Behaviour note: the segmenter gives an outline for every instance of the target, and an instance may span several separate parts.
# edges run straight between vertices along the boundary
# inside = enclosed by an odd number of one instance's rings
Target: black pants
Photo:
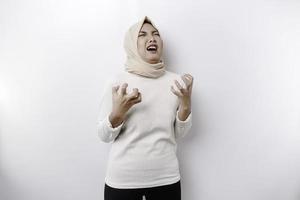
[[[181,200],[181,189],[180,180],[177,182],[172,184],[166,185],[147,188],[122,189],[116,188],[111,187],[106,184],[105,183],[104,194],[104,200],[144,200],[144,199],[149,200],[164,200],[168,199],[173,200]],[[146,197],[143,199],[143,195]]]

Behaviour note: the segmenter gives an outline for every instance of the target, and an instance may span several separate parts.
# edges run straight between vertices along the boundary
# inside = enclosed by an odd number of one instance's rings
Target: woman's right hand
[[[112,88],[112,100],[113,102],[112,111],[109,118],[112,125],[115,127],[121,124],[124,120],[125,116],[127,112],[133,105],[138,103],[141,102],[141,94],[138,90],[137,88],[133,88],[133,92],[129,94],[126,93],[126,89],[128,85],[127,83],[123,83],[121,89],[120,85],[113,87]],[[119,88],[120,88],[120,92],[118,92]]]

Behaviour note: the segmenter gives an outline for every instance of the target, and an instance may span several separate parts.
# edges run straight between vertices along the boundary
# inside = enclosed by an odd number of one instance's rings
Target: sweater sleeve
[[[179,110],[177,110],[176,115],[174,128],[175,132],[175,137],[176,139],[183,138],[190,130],[192,126],[192,110],[189,115],[185,121],[180,120],[178,116]]]
[[[111,80],[109,80],[108,82],[107,80],[105,87],[104,86],[104,91],[101,98],[100,105],[100,110],[97,122],[97,132],[98,136],[101,140],[102,141],[106,143],[112,143],[116,137],[117,137],[120,132],[124,122],[118,126],[113,128],[111,123],[109,119],[109,116],[112,109],[112,87],[113,85]]]

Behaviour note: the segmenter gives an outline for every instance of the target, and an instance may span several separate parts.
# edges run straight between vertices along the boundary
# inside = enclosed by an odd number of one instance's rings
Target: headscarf
[[[124,40],[124,47],[127,55],[127,59],[125,63],[125,70],[131,73],[134,73],[143,76],[151,78],[157,78],[163,75],[165,72],[164,62],[161,59],[159,63],[152,64],[145,61],[141,58],[138,52],[137,45],[137,41],[139,32],[145,22],[145,21],[150,23],[153,27],[157,29],[151,20],[146,16],[143,19],[136,23],[132,25],[126,33]]]

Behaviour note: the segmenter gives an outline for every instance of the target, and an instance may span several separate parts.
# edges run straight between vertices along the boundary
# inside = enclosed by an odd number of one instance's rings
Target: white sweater
[[[177,149],[176,139],[184,137],[189,131],[192,125],[192,111],[184,122],[178,119],[178,114],[179,98],[170,90],[171,84],[176,89],[174,82],[175,79],[184,86],[183,82],[179,74],[173,72],[167,71],[160,77],[155,79],[145,77],[124,71],[108,80],[101,101],[99,118],[97,123],[98,135],[103,142],[112,143],[109,156],[105,180],[106,184],[112,187],[119,188],[142,188],[158,186],[175,183],[180,179],[179,165],[176,153]],[[112,86],[121,85],[128,82],[127,93],[131,93],[133,88],[137,88],[141,94],[142,101],[132,106],[127,113],[126,118],[122,124],[117,127],[113,128],[109,120],[109,115],[112,109]]]

